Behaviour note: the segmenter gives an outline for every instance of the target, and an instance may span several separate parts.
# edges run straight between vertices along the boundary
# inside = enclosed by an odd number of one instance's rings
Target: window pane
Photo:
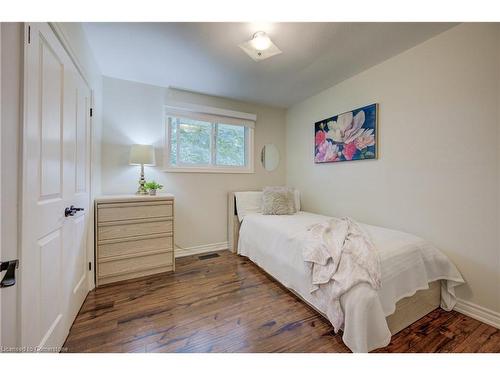
[[[210,164],[211,160],[211,151],[210,147],[211,139],[211,123],[187,119],[179,119],[177,131],[179,132],[178,136],[179,148],[178,162],[188,164]]]
[[[177,124],[176,119],[172,118],[171,121],[171,127],[170,148],[170,156],[169,160],[171,165],[176,165],[177,163]]]
[[[242,126],[238,126],[218,124],[216,138],[216,165],[233,166],[245,166],[245,128]]]

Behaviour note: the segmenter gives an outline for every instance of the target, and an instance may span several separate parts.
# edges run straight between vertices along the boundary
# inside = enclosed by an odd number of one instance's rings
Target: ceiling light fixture
[[[260,61],[281,53],[282,52],[271,40],[267,34],[263,31],[259,31],[253,34],[251,39],[245,42],[240,44],[239,47],[251,57],[255,61]]]
[[[259,31],[254,34],[252,39],[251,42],[255,49],[259,51],[263,51],[267,49],[271,46],[272,43],[270,39],[265,32],[261,31]]]

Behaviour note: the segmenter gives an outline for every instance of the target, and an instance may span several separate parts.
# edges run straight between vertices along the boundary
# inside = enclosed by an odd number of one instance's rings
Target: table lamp
[[[132,165],[141,165],[141,173],[139,182],[139,186],[136,194],[141,195],[146,195],[147,191],[145,188],[144,165],[148,165],[151,166],[155,165],[155,160],[154,147],[151,145],[142,145],[136,144],[131,146],[129,164]]]

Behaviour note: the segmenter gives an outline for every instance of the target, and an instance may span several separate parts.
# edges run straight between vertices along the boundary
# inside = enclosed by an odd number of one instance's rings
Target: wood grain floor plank
[[[226,251],[219,251],[219,257],[201,260],[196,256],[177,259],[176,273],[161,274],[107,285],[90,292],[71,329],[65,344],[67,352],[321,352],[350,352],[343,343],[340,334],[334,334],[330,323],[248,260]],[[453,311],[447,312],[437,309],[394,336],[389,346],[376,352],[500,352],[500,335],[499,330]]]

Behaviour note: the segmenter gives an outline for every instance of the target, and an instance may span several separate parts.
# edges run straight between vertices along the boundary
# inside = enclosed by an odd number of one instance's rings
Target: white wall
[[[102,190],[104,194],[133,193],[137,190],[137,181],[139,177],[139,167],[128,165],[130,145],[136,143],[155,144],[157,167],[146,167],[146,180],[154,179],[165,185],[164,191],[172,193],[176,196],[176,244],[182,248],[225,243],[227,239],[227,192],[244,189],[259,189],[266,185],[285,184],[285,110],[235,101],[222,98],[198,94],[105,77],[103,82],[104,94],[104,109],[102,155]],[[168,101],[174,101],[205,105],[257,114],[255,134],[255,174],[182,173],[162,173],[162,146],[164,130],[163,106]],[[262,168],[259,159],[261,147],[267,143],[274,143],[278,148],[282,160],[276,171],[268,172]]]
[[[500,313],[499,175],[500,158],[499,149],[500,30],[497,24],[462,24],[290,108],[287,114],[287,183],[302,190],[302,203],[305,210],[342,217],[351,216],[363,222],[402,230],[416,234],[434,243],[454,261],[467,281],[467,285],[458,289],[458,297]],[[379,103],[379,160],[314,165],[313,146],[314,122],[374,102]]]

